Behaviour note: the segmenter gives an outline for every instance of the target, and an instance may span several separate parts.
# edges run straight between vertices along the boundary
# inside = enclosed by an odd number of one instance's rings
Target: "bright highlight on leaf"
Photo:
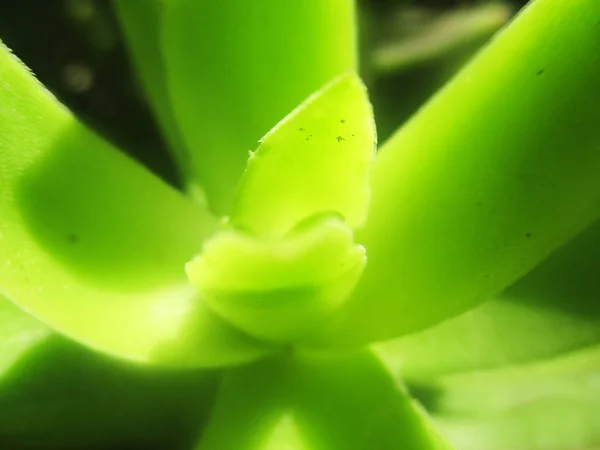
[[[191,281],[214,311],[247,333],[264,339],[285,342],[296,340],[322,324],[343,302],[355,285],[365,264],[364,248],[354,243],[351,227],[360,225],[364,221],[369,203],[369,171],[374,155],[376,137],[371,108],[364,86],[356,74],[347,74],[335,80],[313,95],[284,119],[265,137],[256,153],[252,154],[241,182],[230,222],[234,230],[222,232],[206,244],[201,255],[188,265],[187,270]]]
[[[201,255],[187,265],[187,270],[191,281],[211,308],[234,325],[250,334],[264,339],[285,342],[299,339],[324,322],[343,302],[358,280],[366,261],[364,248],[354,243],[352,231],[336,217],[325,216],[315,218],[297,228],[283,238],[275,240],[263,240],[235,231],[223,231],[206,243]]]
[[[251,154],[246,171],[240,183],[232,215],[232,224],[257,235],[282,236],[302,220],[319,213],[337,213],[353,228],[360,226],[365,220],[370,199],[369,170],[374,157],[376,138],[372,109],[367,96],[366,88],[356,74],[347,74],[335,80],[313,95],[272,129],[261,141],[261,145],[255,153]]]

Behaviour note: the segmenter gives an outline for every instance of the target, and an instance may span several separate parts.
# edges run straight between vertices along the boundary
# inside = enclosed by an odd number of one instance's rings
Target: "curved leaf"
[[[286,449],[301,450],[385,450],[394,449],[417,450],[448,450],[452,449],[436,432],[423,413],[389,375],[377,359],[366,351],[344,355],[290,355],[231,370],[224,378],[213,415],[205,430],[198,450],[227,449],[264,450]]]
[[[0,292],[57,330],[91,346],[121,356],[141,361],[189,365],[212,366],[254,359],[266,350],[263,346],[234,330],[207,310],[187,282],[183,266],[200,248],[205,237],[215,229],[214,219],[82,126],[48,93],[3,46],[0,55]]]
[[[373,199],[367,224],[356,237],[367,248],[369,263],[342,317],[324,332],[323,342],[354,343],[386,339],[422,329],[466,310],[502,291],[597,218],[600,212],[600,135],[597,128],[600,121],[600,54],[596,49],[600,38],[600,3],[594,0],[538,0],[530,4],[490,45],[382,148],[373,168]]]
[[[243,233],[232,231],[220,233],[205,244],[202,254],[188,264],[187,269],[191,281],[211,308],[241,330],[265,340],[288,343],[296,342],[319,326],[340,307],[357,282],[365,264],[364,248],[354,243],[352,231],[336,217],[325,216],[279,240],[261,240]]]
[[[334,77],[356,67],[354,2],[350,0],[308,0],[293,3],[276,0],[247,1],[243,0],[216,1],[170,0],[161,3],[161,30],[162,48],[168,85],[176,118],[188,149],[191,167],[197,181],[206,189],[211,206],[220,214],[228,213],[237,183],[245,167],[248,151],[254,149],[258,140],[283,117],[310,94]]]
[[[453,375],[420,386],[420,392],[426,394],[423,401],[434,416],[441,429],[459,448],[467,450],[503,450],[508,448],[518,450],[568,450],[578,448],[596,448],[600,443],[600,349],[597,347],[545,362],[495,370]]]
[[[441,374],[491,368],[547,358],[600,342],[600,222],[596,222],[593,226],[558,251],[522,279],[498,296],[469,311],[429,329],[377,346],[387,359],[396,361],[404,377],[415,378],[437,376]]]
[[[148,367],[137,367],[96,354],[62,338],[6,300],[0,298],[0,440],[3,448],[17,449],[46,449],[117,448],[125,442],[147,448],[174,448],[177,444],[189,442],[197,432],[197,427],[204,422],[213,403],[217,376],[193,372],[167,372]]]
[[[340,215],[353,228],[361,225],[366,218],[370,197],[369,175],[375,152],[376,135],[371,106],[368,99],[366,89],[356,74],[350,73],[338,78],[315,93],[289,114],[264,137],[258,150],[252,154],[238,188],[231,219],[233,225],[259,235],[280,236],[289,231],[300,222],[316,214],[333,212]]]

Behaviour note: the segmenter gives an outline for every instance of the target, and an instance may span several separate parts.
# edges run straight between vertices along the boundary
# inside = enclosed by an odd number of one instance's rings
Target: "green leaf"
[[[0,293],[59,331],[92,347],[135,360],[168,364],[211,366],[249,360],[264,354],[265,347],[233,329],[209,311],[186,280],[184,265],[200,248],[204,238],[216,228],[211,216],[113,148],[83,126],[51,96],[5,48],[0,47],[0,260]]]
[[[280,342],[296,341],[323,324],[324,320],[339,308],[357,282],[365,263],[364,248],[354,243],[352,227],[359,226],[365,219],[369,201],[369,171],[374,155],[376,138],[371,109],[364,86],[356,74],[348,74],[340,77],[313,95],[285,118],[265,137],[256,153],[252,155],[240,184],[230,224],[237,229],[222,232],[206,244],[201,255],[187,266],[188,275],[209,306],[220,315],[251,335]]]
[[[0,341],[1,345],[0,354],[0,385],[10,368],[22,357],[22,355],[46,340],[52,334],[50,329],[38,321],[24,313],[9,301],[0,296]]]
[[[43,449],[120,448],[124,443],[152,448],[170,448],[190,442],[197,434],[198,427],[204,423],[213,404],[217,376],[194,372],[164,372],[146,367],[136,367],[98,355],[63,339],[4,299],[0,299],[0,438],[3,448],[18,449]]]
[[[142,83],[157,119],[162,128],[171,150],[177,160],[179,169],[190,193],[197,193],[199,189],[198,185],[193,185],[193,174],[189,173],[190,169],[189,152],[183,141],[175,119],[168,90],[163,59],[160,44],[160,6],[158,1],[128,1],[114,0],[113,5],[121,24],[139,78]]]
[[[295,450],[386,450],[399,448],[407,450],[451,449],[435,431],[423,412],[389,375],[379,361],[369,353],[364,351],[345,355],[288,355],[233,369],[224,376],[214,412],[198,446],[198,450],[227,449],[262,450],[288,449]]]
[[[542,449],[547,450],[567,450],[579,448],[596,448],[600,443],[600,386],[598,382],[600,374],[600,347],[590,349],[545,362],[496,370],[459,374],[441,378],[417,387],[415,391],[433,414],[440,428],[458,448],[469,450],[503,450],[508,448],[518,450]]]
[[[429,329],[377,346],[388,360],[400,369],[403,376],[413,379],[451,373],[485,369],[547,358],[600,342],[600,279],[597,274],[600,263],[600,222],[596,222],[593,226],[555,253],[543,263],[500,295],[465,313]]]
[[[600,37],[600,3],[595,0],[538,0],[530,4],[490,45],[381,149],[373,169],[373,198],[367,223],[355,238],[367,248],[369,263],[352,299],[348,301],[342,316],[323,333],[322,341],[347,344],[387,339],[421,329],[462,312],[502,291],[598,217],[600,201],[600,105],[596,93],[600,91],[600,53],[596,50]]]
[[[336,217],[325,216],[316,219],[280,240],[263,240],[235,231],[224,231],[206,243],[201,255],[188,264],[187,269],[190,279],[212,310],[245,332],[265,340],[290,343],[296,342],[319,326],[339,308],[357,282],[366,262],[364,248],[354,243],[352,231]]]
[[[375,150],[376,135],[371,106],[364,86],[356,74],[351,73],[340,77],[314,94],[287,116],[264,137],[258,150],[252,154],[236,195],[231,221],[234,226],[259,235],[282,236],[300,222],[315,214],[331,212],[339,214],[353,228],[360,226],[365,220],[370,198],[369,173]]]
[[[293,3],[276,0],[249,1],[241,0],[222,1],[171,0],[161,3],[161,40],[166,76],[176,118],[188,149],[195,179],[206,189],[211,206],[220,214],[229,212],[236,184],[244,169],[248,151],[255,148],[257,141],[283,117],[310,94],[337,75],[356,67],[356,34],[354,18],[354,2],[349,0],[308,0]]]

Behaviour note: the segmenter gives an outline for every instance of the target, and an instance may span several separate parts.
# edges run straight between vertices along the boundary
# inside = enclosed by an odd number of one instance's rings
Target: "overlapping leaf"
[[[189,365],[213,366],[255,358],[266,350],[262,346],[233,329],[207,310],[187,282],[183,265],[200,249],[203,238],[215,228],[214,221],[206,212],[167,186],[77,122],[27,71],[3,46],[0,50],[0,271],[0,292],[57,330],[93,347],[136,360]]]
[[[152,53],[154,60],[164,62],[162,69],[153,64],[140,64],[148,88],[157,77],[167,83],[163,86],[150,88],[159,92],[168,92],[170,103],[187,149],[184,172],[191,173],[194,181],[206,190],[212,207],[221,214],[228,212],[238,180],[244,169],[248,151],[254,149],[258,140],[283,117],[307,96],[337,75],[356,67],[356,34],[353,0],[310,0],[297,3],[293,7],[279,0],[210,2],[189,0],[170,0],[148,7],[154,11],[149,14],[146,2],[116,2],[130,4],[117,6],[136,55]],[[135,35],[140,15],[152,15],[155,25]],[[157,39],[161,48],[151,48]],[[155,105],[162,109],[164,101]],[[164,72],[159,77],[154,72]]]
[[[424,413],[389,375],[377,359],[366,351],[343,355],[290,355],[235,369],[226,375],[218,395],[216,408],[198,447],[199,450],[225,449],[270,450],[287,448],[295,450],[388,450],[394,448],[410,450],[449,450],[453,448],[438,435]]]
[[[532,3],[509,27],[381,149],[373,169],[373,200],[366,226],[356,236],[367,249],[370,260],[353,299],[348,302],[345,316],[324,333],[324,342],[355,343],[385,339],[418,330],[464,311],[502,291],[597,218],[600,212],[600,137],[597,130],[600,122],[600,54],[596,48],[600,37],[600,3],[595,1],[541,0]]]

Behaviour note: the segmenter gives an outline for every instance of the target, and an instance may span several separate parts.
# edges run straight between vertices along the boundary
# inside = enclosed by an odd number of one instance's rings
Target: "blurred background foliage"
[[[175,169],[128,57],[127,51],[110,0],[3,0],[0,4],[0,37],[33,71],[44,84],[88,125],[111,140],[173,185],[179,185]],[[359,0],[362,54],[361,71],[368,85],[375,108],[380,142],[406,120],[470,58],[527,1],[519,0]]]

